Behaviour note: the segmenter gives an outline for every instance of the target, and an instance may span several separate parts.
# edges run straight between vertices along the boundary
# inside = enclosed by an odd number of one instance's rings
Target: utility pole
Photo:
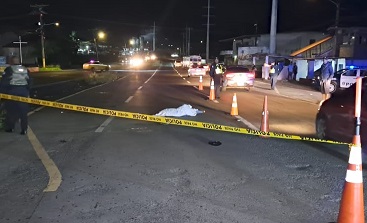
[[[253,45],[257,46],[257,40],[258,28],[258,24],[256,23],[254,24],[255,30],[255,44]]]
[[[17,42],[12,42],[15,43],[19,43],[19,53],[20,63],[21,65],[23,61],[22,56],[22,44],[27,44],[27,42],[22,42],[21,37],[20,35],[19,37],[19,41]]]
[[[182,55],[186,55],[185,52],[185,33],[182,33],[183,38],[182,41]]]
[[[277,16],[278,4],[278,0],[272,0],[272,8],[271,21],[270,38],[270,48],[269,46],[270,54],[273,55],[274,55],[276,51],[276,41],[277,23]]]
[[[44,35],[44,26],[43,15],[46,14],[43,10],[43,8],[49,6],[47,5],[31,5],[32,8],[37,8],[38,10],[33,14],[39,14],[40,18],[39,24],[40,28],[39,27],[41,39],[42,55],[42,63],[44,69],[46,66],[45,52]]]
[[[153,53],[155,51],[156,37],[156,28],[155,23],[154,21],[153,32]]]
[[[190,32],[191,28],[189,26],[188,28],[188,41],[187,52],[189,56],[190,54],[190,40],[191,42],[190,37],[191,33]]]
[[[206,36],[207,34],[206,41],[206,63],[210,62],[209,61],[209,35],[210,31],[209,33],[210,19],[210,0],[208,0],[207,16],[207,31]]]

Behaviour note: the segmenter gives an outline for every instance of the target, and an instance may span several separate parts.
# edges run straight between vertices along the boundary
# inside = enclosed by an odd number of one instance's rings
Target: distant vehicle
[[[355,132],[355,99],[356,83],[351,86],[344,91],[339,94],[332,94],[330,98],[322,103],[319,108],[316,118],[316,136],[321,139],[330,139],[350,143],[352,142],[352,139]],[[361,129],[360,136],[361,134],[362,145],[367,142],[367,84],[367,79],[363,77],[362,82],[361,122]]]
[[[350,87],[352,85],[356,82],[356,78],[359,76],[363,77],[367,76],[367,69],[362,69],[358,67],[353,66],[349,66],[349,67],[339,70],[335,73],[330,85],[330,93],[334,93],[338,91],[339,90],[343,90]],[[317,90],[320,90],[320,80],[321,70],[319,69],[314,72],[313,84],[314,86]]]
[[[193,76],[205,76],[206,74],[206,69],[201,65],[195,63],[191,65],[188,70],[188,77]]]
[[[202,60],[201,56],[197,55],[189,55],[191,56],[183,57],[183,67],[189,67],[193,64],[197,64],[200,65]]]
[[[183,65],[181,60],[175,60],[174,65],[174,67],[182,67]]]
[[[132,67],[138,67],[143,65],[144,63],[144,58],[143,60],[142,56],[140,56],[136,55],[136,56],[131,57],[129,62]]]
[[[92,60],[88,62],[83,64],[83,69],[86,70],[91,70],[92,72],[99,71],[108,71],[110,69],[110,65],[103,64],[98,61]]]
[[[254,86],[255,74],[254,72],[250,71],[247,67],[241,66],[227,66],[223,75],[223,82],[222,91],[225,91],[227,87],[242,88],[246,88],[250,91],[250,88]]]
[[[205,68],[208,73],[210,69],[210,65],[208,64],[202,64],[204,63],[200,64]]]

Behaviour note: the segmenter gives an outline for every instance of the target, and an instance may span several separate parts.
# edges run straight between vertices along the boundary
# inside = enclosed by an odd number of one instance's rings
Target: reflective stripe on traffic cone
[[[365,223],[364,210],[364,204],[363,185],[362,162],[361,147],[359,142],[353,142],[354,145],[351,146],[347,172],[340,206],[338,218],[338,223]]]
[[[215,100],[215,95],[214,84],[214,80],[211,80],[210,91],[209,100]]]
[[[200,76],[199,83],[199,90],[203,90],[202,76]]]
[[[269,115],[267,101],[267,97],[266,95],[264,99],[263,110],[262,114],[261,125],[260,130],[264,132],[269,132],[269,121],[268,123]]]
[[[231,111],[231,113],[229,114],[233,115],[231,116],[238,115],[238,111],[237,100],[236,93],[234,93],[233,98],[232,106]]]

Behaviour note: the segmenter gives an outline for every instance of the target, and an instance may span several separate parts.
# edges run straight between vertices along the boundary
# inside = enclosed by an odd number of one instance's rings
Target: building
[[[314,71],[318,69],[321,65],[322,58],[327,57],[333,60],[334,70],[339,70],[351,65],[360,66],[367,66],[367,28],[363,27],[335,27],[328,29],[326,33],[316,32],[301,32],[279,33],[276,36],[276,51],[275,55],[269,55],[270,38],[270,34],[258,35],[248,35],[222,40],[220,42],[229,42],[232,46],[231,51],[227,50],[223,52],[224,59],[227,64],[249,65],[253,65],[261,66],[271,61],[288,59],[297,63],[298,69],[297,80],[301,78],[310,79],[314,78]],[[287,66],[285,66],[284,71],[278,78],[283,79],[287,77],[286,73]],[[266,65],[263,69],[263,78],[268,78],[268,73]]]
[[[27,39],[18,39],[20,38],[16,34],[11,32],[6,32],[8,33],[0,34],[0,57],[4,58],[1,61],[2,64],[3,62],[8,63],[11,59],[15,59],[16,63],[20,63],[22,61],[23,65],[24,64],[32,65],[37,64],[37,59],[34,55],[36,54],[34,53],[36,49],[32,45],[27,42]]]
[[[230,63],[242,65],[262,65],[265,61],[265,56],[269,55],[270,35],[268,34],[263,34],[259,35],[248,35],[240,36],[219,41],[224,43],[226,42],[231,43],[232,47],[231,51],[233,52],[231,55],[225,54],[225,59],[227,63]],[[319,32],[291,32],[287,33],[278,33],[276,36],[276,55],[272,56],[287,57],[293,52],[325,38],[326,34]]]

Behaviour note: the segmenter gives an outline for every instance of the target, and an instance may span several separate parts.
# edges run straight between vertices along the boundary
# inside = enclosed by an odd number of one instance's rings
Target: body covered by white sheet
[[[156,114],[156,116],[166,116],[173,117],[190,116],[195,116],[198,114],[204,113],[205,112],[198,109],[192,108],[192,106],[188,104],[183,104],[183,105],[177,108],[169,108],[163,109],[163,110]]]

